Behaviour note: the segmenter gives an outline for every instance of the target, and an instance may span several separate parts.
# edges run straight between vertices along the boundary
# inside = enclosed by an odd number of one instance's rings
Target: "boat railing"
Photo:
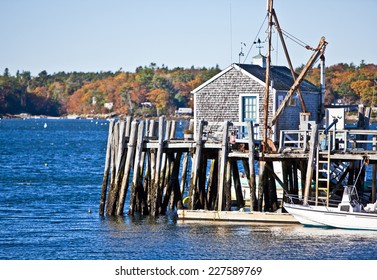
[[[313,196],[308,198],[307,203],[309,205],[326,206],[333,207],[337,207],[341,200],[339,199],[331,199],[330,198],[329,203],[327,206],[327,202],[325,199],[321,199],[315,200],[317,199]],[[304,205],[304,197],[301,195],[289,194],[285,194],[285,196],[284,201],[288,203],[293,204]]]

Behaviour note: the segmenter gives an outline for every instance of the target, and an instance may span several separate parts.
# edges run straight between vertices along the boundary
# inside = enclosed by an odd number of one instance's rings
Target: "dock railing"
[[[209,141],[222,142],[222,136],[224,132],[224,122],[205,122],[203,129],[204,139]],[[247,143],[249,139],[247,128],[247,122],[229,122],[228,132],[229,136],[237,143]],[[258,140],[259,133],[258,132],[259,126],[256,124],[253,125],[254,133],[254,140]]]
[[[294,151],[301,152],[305,152],[307,151],[309,147],[309,143],[311,132],[310,130],[281,130],[280,133],[279,149],[278,151],[279,153],[284,152],[284,150]]]
[[[376,152],[377,148],[377,130],[331,130],[326,134],[324,134],[324,131],[319,131],[320,135],[320,139],[319,143],[320,147],[320,150],[326,150],[330,148],[331,151],[344,152],[360,151],[371,152]]]
[[[351,130],[330,130],[325,135],[324,130],[319,130],[319,146],[320,150],[327,150],[329,147],[331,151],[344,152],[358,151],[373,152],[377,152],[377,130],[358,130],[355,129]],[[278,152],[280,153],[286,150],[300,152],[306,152],[309,148],[309,142],[311,134],[311,130],[281,130],[280,135],[279,148]]]

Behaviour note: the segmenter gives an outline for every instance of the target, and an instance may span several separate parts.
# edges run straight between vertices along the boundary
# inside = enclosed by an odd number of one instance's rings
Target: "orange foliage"
[[[161,89],[155,89],[147,93],[147,100],[151,102],[160,112],[164,112],[166,109],[168,105],[169,97],[169,95],[165,90]]]

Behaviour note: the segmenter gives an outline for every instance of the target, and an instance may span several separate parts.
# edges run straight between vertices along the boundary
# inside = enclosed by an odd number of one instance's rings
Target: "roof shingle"
[[[282,66],[270,66],[270,77],[273,82],[273,88],[277,90],[289,90],[294,82],[290,71],[288,67]],[[266,69],[258,65],[250,64],[236,64],[241,68],[257,78],[265,83],[265,73]],[[308,81],[307,80],[303,80],[300,86],[300,90],[303,91],[315,92],[319,91],[318,87],[317,87]],[[298,76],[296,73],[296,79]]]

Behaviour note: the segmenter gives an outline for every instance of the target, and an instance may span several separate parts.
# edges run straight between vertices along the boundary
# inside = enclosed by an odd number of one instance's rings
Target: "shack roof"
[[[289,90],[294,82],[291,74],[290,69],[284,66],[270,66],[270,78],[273,83],[273,88],[277,90]],[[249,73],[261,81],[265,82],[265,75],[266,69],[258,65],[250,64],[236,64],[241,68]],[[308,81],[307,80],[303,80],[300,86],[300,90],[303,91],[314,92],[319,91],[318,87],[317,87]],[[296,79],[298,76],[296,73]]]
[[[242,73],[253,78],[253,79],[258,80],[261,84],[265,85],[265,73],[266,69],[258,65],[254,64],[235,64],[237,63],[231,65],[198,87],[193,90],[192,93],[196,93],[229,71],[233,69],[239,70]],[[277,90],[289,90],[294,82],[290,71],[288,67],[282,66],[270,66],[270,78],[273,83],[273,88]],[[319,88],[314,85],[307,80],[303,80],[300,86],[300,91],[315,92],[319,92]],[[297,73],[295,77],[298,77]]]

